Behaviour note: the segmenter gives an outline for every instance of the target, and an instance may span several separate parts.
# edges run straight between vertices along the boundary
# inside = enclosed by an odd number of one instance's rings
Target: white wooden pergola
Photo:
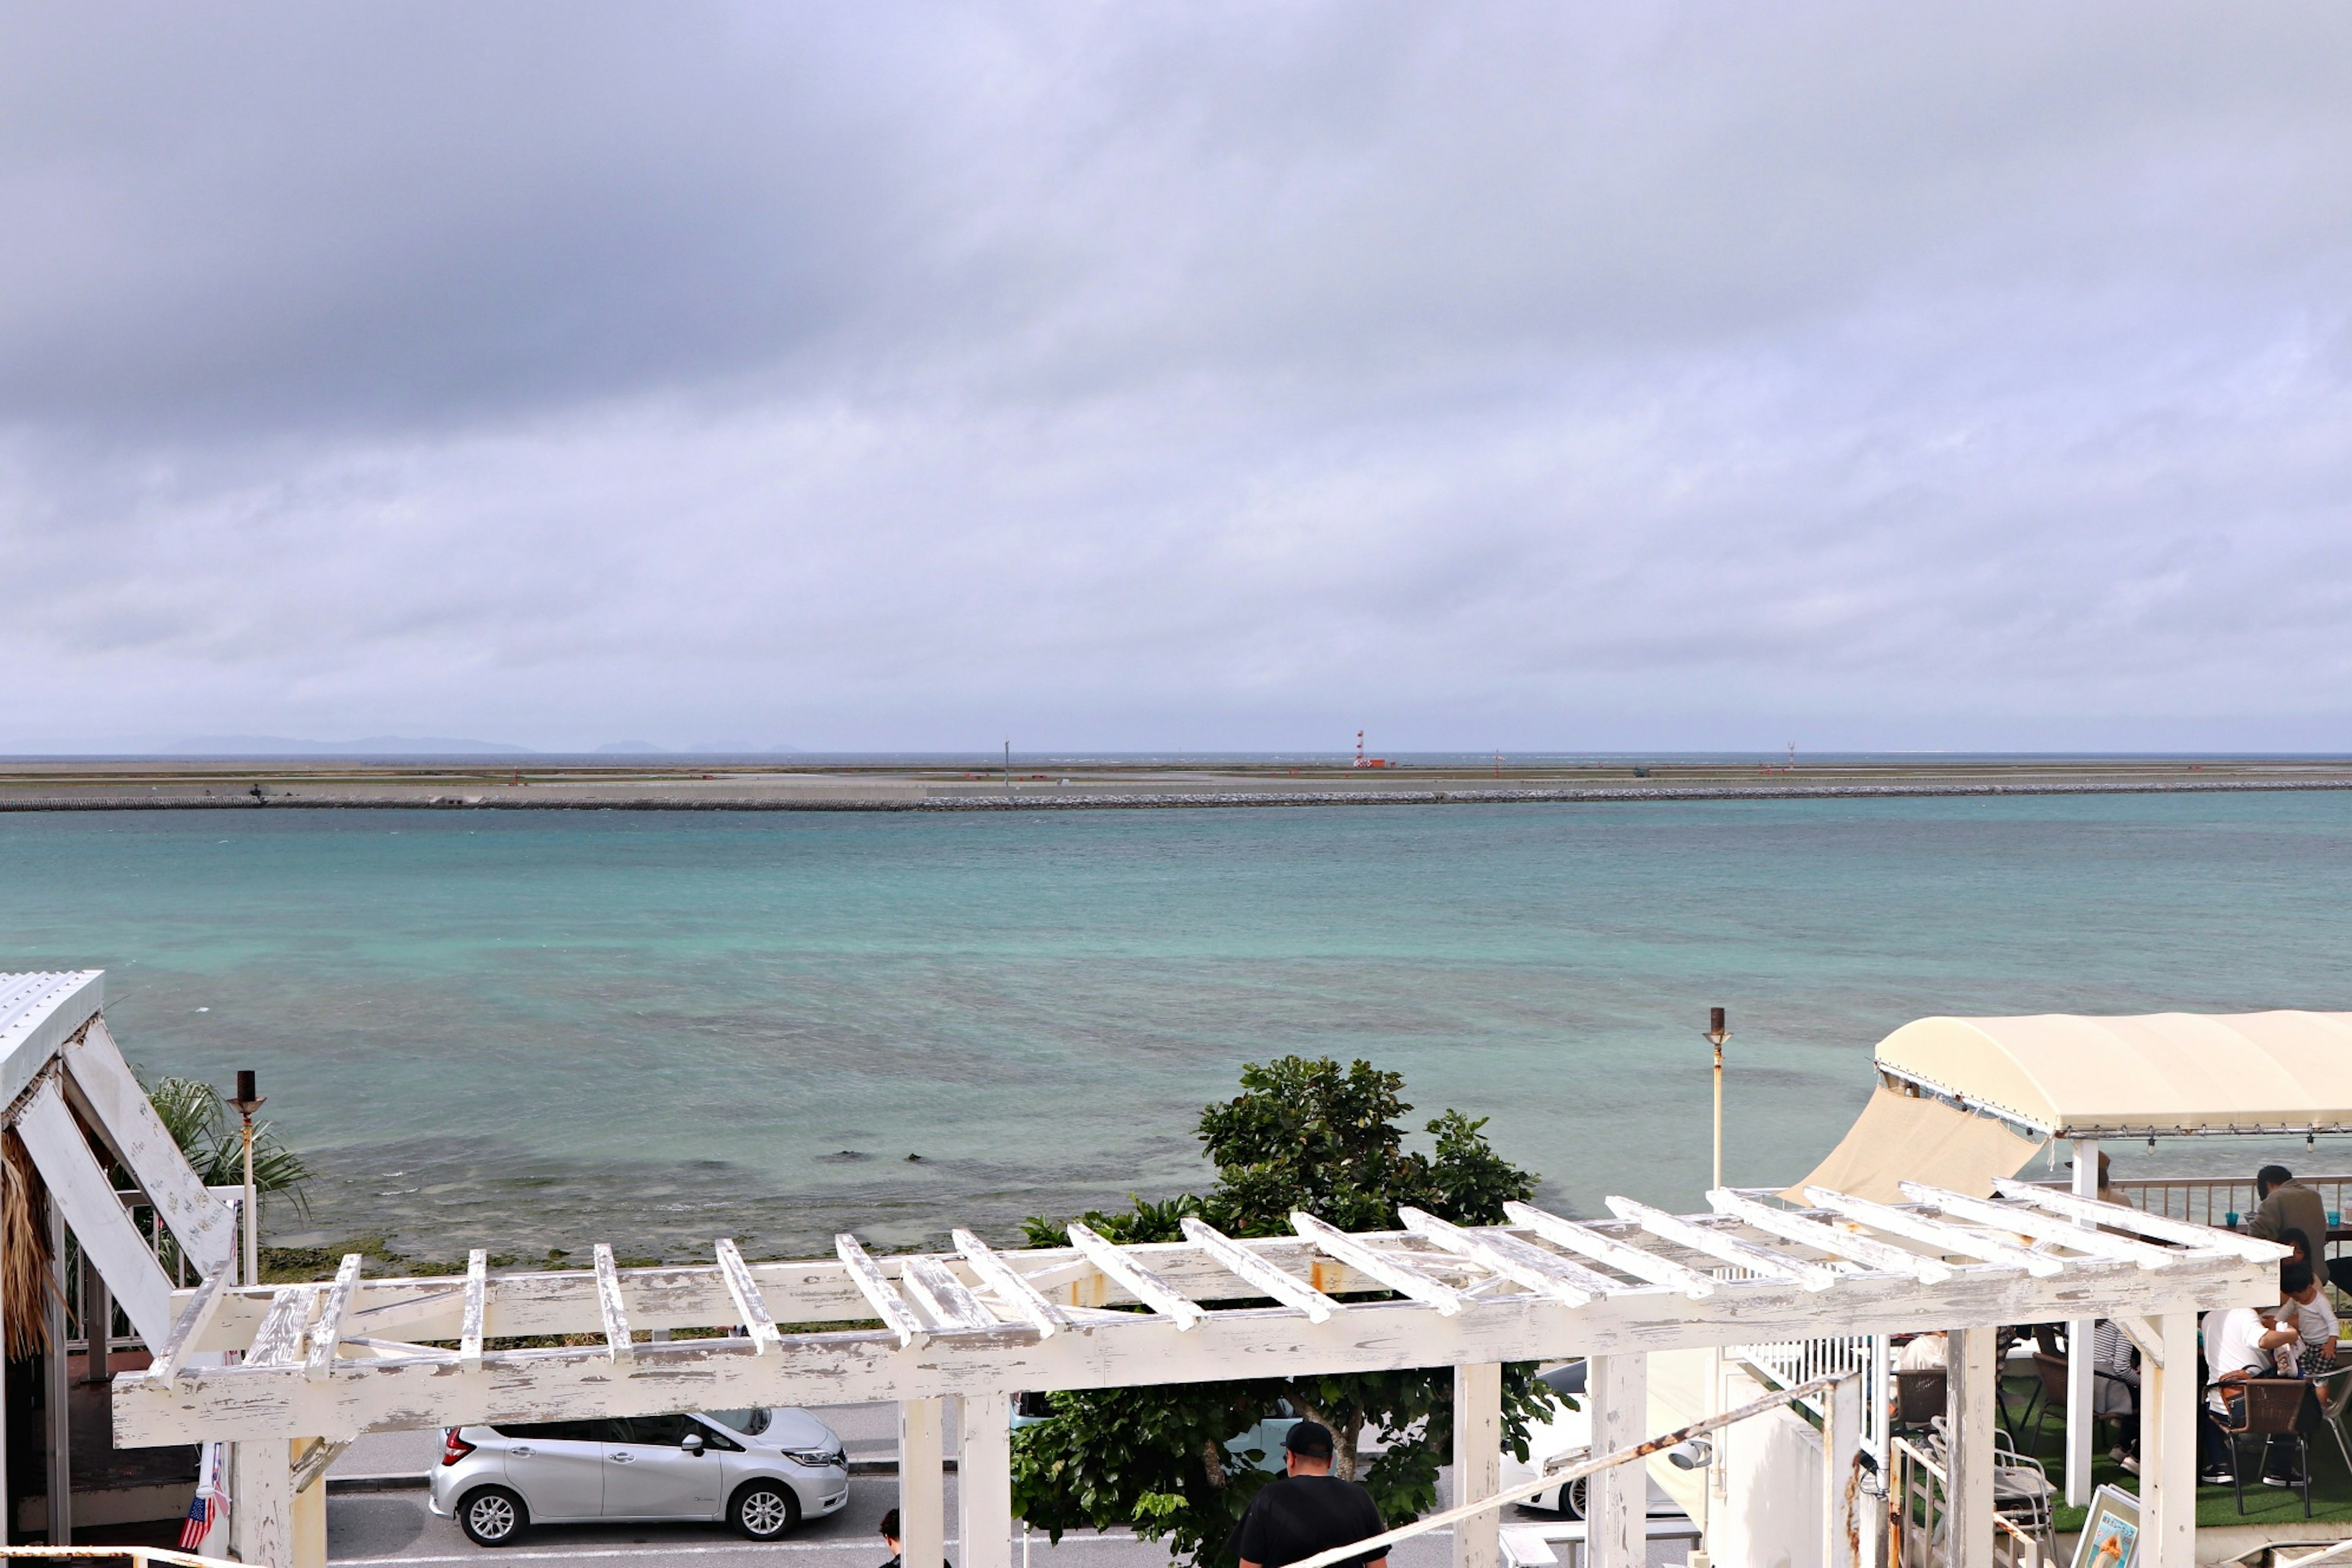
[[[961,1399],[961,1568],[1010,1568],[1009,1401],[1018,1392],[1438,1367],[1454,1373],[1457,1497],[1485,1500],[1500,1489],[1500,1363],[1587,1356],[1595,1454],[1644,1440],[1649,1352],[1866,1333],[1949,1331],[1955,1563],[1982,1568],[1992,1552],[1994,1334],[2000,1325],[2097,1316],[2121,1321],[2145,1350],[2142,1563],[2156,1568],[2194,1563],[2196,1314],[2272,1297],[2280,1248],[2210,1229],[2023,1187],[1996,1201],[1918,1186],[1897,1206],[1815,1189],[1801,1209],[1728,1191],[1711,1194],[1712,1214],[1678,1215],[1615,1197],[1610,1222],[1580,1222],[1515,1204],[1506,1226],[1465,1228],[1408,1210],[1403,1231],[1350,1235],[1299,1214],[1293,1237],[1238,1241],[1189,1220],[1183,1242],[1118,1247],[1074,1224],[1068,1247],[1000,1252],[961,1229],[948,1251],[875,1258],[846,1235],[831,1259],[751,1264],[723,1240],[708,1266],[621,1269],[599,1245],[593,1269],[490,1276],[477,1251],[465,1276],[368,1280],[352,1255],[331,1283],[241,1289],[220,1273],[179,1298],[169,1340],[152,1367],[115,1382],[116,1437],[125,1445],[232,1438],[247,1447],[236,1513],[268,1524],[245,1539],[247,1561],[297,1562],[286,1501],[349,1440],[367,1432],[748,1406],[894,1400],[900,1409],[902,1510],[908,1561],[934,1561],[943,1538],[943,1402]],[[1642,1563],[1645,1484],[1638,1463],[1593,1477],[1588,1562],[1597,1568]],[[1456,1568],[1496,1568],[1496,1514],[1490,1510],[1456,1531]],[[594,1344],[511,1350],[499,1340],[550,1334],[595,1335]],[[1843,1521],[1825,1532],[1824,1563],[1844,1556]],[[1852,1450],[1830,1456],[1843,1482]]]

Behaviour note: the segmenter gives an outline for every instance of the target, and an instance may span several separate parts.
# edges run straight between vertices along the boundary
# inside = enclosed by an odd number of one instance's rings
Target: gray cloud
[[[2328,8],[1661,7],[1635,13],[1343,6],[829,11],[583,7],[10,9],[0,32],[0,542],[21,595],[1,635],[0,743],[215,731],[470,733],[549,745],[746,732],[813,745],[1168,744],[1326,744],[1367,721],[1413,745],[2337,745],[2346,732],[2352,260],[2352,20]]]

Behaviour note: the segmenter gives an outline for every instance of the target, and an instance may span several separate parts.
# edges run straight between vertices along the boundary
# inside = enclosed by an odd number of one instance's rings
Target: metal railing
[[[2118,1180],[2112,1184],[2142,1211],[2217,1226],[2224,1226],[2232,1212],[2243,1221],[2259,1205],[2252,1177],[2242,1178],[2156,1177]],[[2297,1176],[2296,1180],[2320,1193],[2324,1207],[2338,1215],[2347,1211],[2347,1194],[2352,1194],[2352,1174]],[[2035,1184],[2064,1191],[2066,1182],[2042,1182]]]
[[[1889,1445],[1893,1473],[1887,1487],[1896,1568],[1947,1568],[1953,1562],[1948,1472],[1931,1456],[1907,1439],[1897,1437]],[[2044,1553],[2042,1542],[2030,1531],[1997,1511],[1992,1515],[1994,1568],[2049,1568],[2053,1560]]]

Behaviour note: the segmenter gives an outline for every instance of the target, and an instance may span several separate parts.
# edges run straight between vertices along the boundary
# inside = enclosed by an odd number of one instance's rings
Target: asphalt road
[[[720,1523],[539,1526],[518,1545],[492,1552],[473,1546],[452,1521],[431,1515],[423,1490],[331,1494],[328,1502],[329,1555],[337,1563],[379,1563],[405,1568],[467,1563],[486,1568],[568,1561],[622,1568],[674,1562],[698,1568],[878,1568],[889,1555],[878,1538],[878,1521],[898,1500],[896,1477],[853,1477],[847,1505],[831,1517],[805,1523],[780,1543],[750,1543]],[[1120,1532],[1067,1534],[1057,1547],[1041,1534],[1013,1539],[1013,1561],[1029,1568],[1159,1568],[1170,1561],[1166,1547]],[[361,1439],[334,1466],[334,1476],[414,1473],[426,1469],[439,1458],[438,1433],[400,1433]],[[887,1405],[816,1407],[856,1459],[895,1454],[895,1408]],[[1440,1530],[1400,1546],[1391,1556],[1392,1568],[1448,1568],[1452,1531]],[[1657,1568],[1683,1563],[1688,1543],[1653,1542],[1651,1563]],[[957,1480],[946,1477],[950,1562],[959,1555],[953,1533]],[[1563,1563],[1572,1568],[1572,1552],[1562,1550]]]

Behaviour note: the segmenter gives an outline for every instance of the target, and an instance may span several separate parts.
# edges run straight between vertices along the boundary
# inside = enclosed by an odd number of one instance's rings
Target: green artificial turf
[[[2242,1514],[2230,1486],[2200,1486],[2197,1514],[2200,1528],[2246,1524],[2287,1525],[2304,1521],[2300,1490],[2263,1486],[2256,1479],[2262,1460],[2254,1444],[2243,1445],[2242,1463],[2247,1479]],[[2352,1521],[2352,1471],[2347,1471],[2334,1437],[2315,1427],[2309,1439],[2313,1468],[2311,1521]],[[2065,1421],[2063,1405],[2044,1419],[2035,1456],[2042,1459],[2053,1482],[2063,1482]],[[2137,1497],[2139,1479],[2126,1472],[2101,1449],[2094,1455],[2094,1483],[2112,1485]],[[2087,1510],[2061,1504],[2053,1510],[2053,1527],[2062,1535],[2080,1532]],[[2003,1389],[2009,1411],[2021,1411],[2036,1384],[2031,1378],[2009,1378]],[[2030,1419],[2016,1440],[2021,1452],[2033,1434]],[[2101,1427],[2106,1442],[2112,1443],[2117,1427],[2110,1422]]]

